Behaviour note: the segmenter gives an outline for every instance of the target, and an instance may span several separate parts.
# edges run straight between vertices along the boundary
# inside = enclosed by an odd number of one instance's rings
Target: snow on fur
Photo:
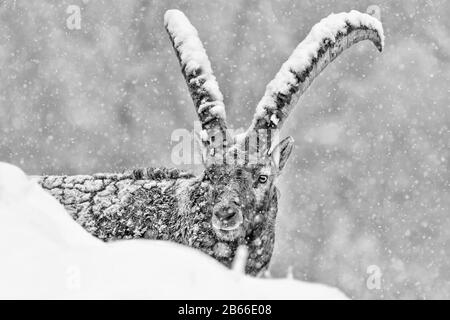
[[[347,298],[338,290],[322,285],[302,282],[289,279],[272,280],[249,277],[241,274],[242,260],[237,262],[234,270],[229,270],[213,259],[196,250],[169,242],[128,240],[104,243],[91,236],[72,220],[62,206],[19,169],[11,165],[0,162],[0,255],[2,259],[0,266],[0,298],[79,299],[118,299],[122,298],[169,299],[343,299]],[[245,258],[245,250],[241,256]]]
[[[178,54],[181,66],[190,85],[201,86],[195,90],[204,91],[210,101],[200,101],[197,112],[200,113],[208,109],[213,116],[217,118],[225,119],[225,110],[223,100],[223,96],[219,89],[218,84],[212,70],[211,65],[205,50],[198,36],[198,32],[181,11],[177,10],[168,10],[164,16],[164,23],[169,34],[173,42],[173,45]]]
[[[284,63],[274,79],[267,85],[266,91],[264,96],[256,108],[255,119],[261,118],[271,111],[278,107],[274,98],[279,93],[287,95],[292,88],[292,84],[298,83],[294,74],[301,74],[310,67],[314,59],[318,58],[319,51],[326,41],[335,42],[338,34],[345,33],[348,25],[354,28],[364,27],[376,31],[380,38],[380,42],[377,46],[380,52],[384,46],[384,37],[383,28],[381,22],[372,16],[353,10],[350,13],[344,13],[332,14],[322,20],[314,26],[308,35],[296,48],[288,60]],[[280,119],[274,119],[277,126]]]

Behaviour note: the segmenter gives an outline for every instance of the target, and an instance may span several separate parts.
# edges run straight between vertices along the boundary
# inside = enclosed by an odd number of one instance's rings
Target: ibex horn
[[[355,11],[347,13],[332,14],[315,25],[307,36],[297,47],[289,58],[282,66],[276,76],[267,86],[263,97],[257,106],[255,114],[247,135],[256,130],[265,129],[279,129],[301,96],[324,68],[336,58],[346,49],[363,40],[371,40],[381,53],[384,45],[384,36],[381,22],[372,16]]]
[[[197,31],[182,12],[178,10],[168,10],[164,16],[164,24],[176,53],[196,109],[197,114],[200,120],[203,129],[206,134],[204,142],[212,148],[214,143],[225,143],[224,139],[217,139],[211,138],[219,134],[226,138],[226,118],[223,97],[215,77],[213,74],[210,62],[200,39]]]

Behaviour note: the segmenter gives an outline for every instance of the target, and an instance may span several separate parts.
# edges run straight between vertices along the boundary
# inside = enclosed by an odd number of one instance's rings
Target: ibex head
[[[165,15],[165,25],[178,58],[198,115],[202,125],[201,140],[205,170],[203,179],[210,181],[212,205],[212,225],[219,239],[230,240],[249,238],[255,233],[264,233],[264,230],[273,230],[277,204],[277,190],[274,183],[276,178],[284,167],[293,147],[293,139],[289,137],[279,142],[278,132],[299,98],[320,72],[344,50],[363,40],[371,40],[381,52],[384,40],[381,23],[371,16],[354,11],[329,16],[314,27],[305,40],[299,44],[291,56],[282,66],[275,78],[270,82],[262,99],[257,106],[253,120],[249,128],[242,134],[233,137],[227,130],[224,102],[206,53],[197,32],[183,13],[177,10],[168,10]]]
[[[275,185],[275,180],[283,168],[291,152],[293,145],[293,138],[286,138],[283,142],[277,145],[278,150],[269,154],[268,153],[253,162],[244,163],[229,156],[229,162],[220,164],[215,163],[207,165],[203,175],[203,179],[211,182],[212,216],[212,226],[220,240],[232,240],[247,237],[259,226],[268,225],[273,226],[276,214],[276,199],[278,191]],[[246,152],[239,147],[238,152]]]

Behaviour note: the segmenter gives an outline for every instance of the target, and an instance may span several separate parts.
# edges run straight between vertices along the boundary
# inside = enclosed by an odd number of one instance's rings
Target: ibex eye
[[[205,172],[203,176],[203,181],[211,181],[210,176],[209,174]]]
[[[268,180],[268,176],[266,175],[260,175],[258,178],[258,182],[262,184],[266,183]]]

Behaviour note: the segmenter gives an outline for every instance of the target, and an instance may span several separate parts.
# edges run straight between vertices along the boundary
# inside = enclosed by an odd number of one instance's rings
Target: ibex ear
[[[293,149],[294,143],[294,139],[290,136],[283,140],[277,145],[273,148],[270,155],[274,165],[281,171],[284,167]]]

